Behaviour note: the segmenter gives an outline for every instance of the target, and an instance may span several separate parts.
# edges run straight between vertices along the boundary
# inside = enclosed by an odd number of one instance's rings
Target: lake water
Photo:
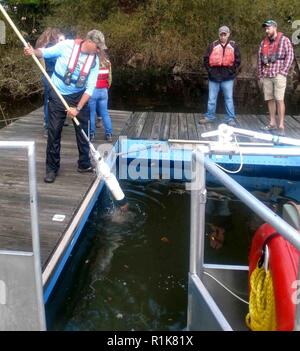
[[[187,288],[189,253],[189,197],[183,185],[171,185],[167,182],[133,183],[122,182],[122,186],[129,200],[130,210],[126,217],[117,213],[112,216],[104,216],[96,207],[83,232],[81,242],[77,244],[77,249],[64,272],[47,306],[48,328],[58,330],[179,330],[186,328]]]
[[[179,331],[186,328],[189,257],[190,205],[190,193],[185,190],[185,184],[168,181],[126,182],[120,183],[129,200],[130,212],[124,216],[117,212],[107,215],[96,206],[83,232],[82,236],[47,305],[48,330],[74,330],[123,331],[139,330],[154,331]],[[248,264],[248,253],[253,233],[261,222],[255,215],[249,215],[247,207],[222,188],[208,188],[207,218],[205,244],[206,249],[205,262],[210,263]],[[211,236],[214,224],[224,229],[224,240],[220,248],[212,247]]]

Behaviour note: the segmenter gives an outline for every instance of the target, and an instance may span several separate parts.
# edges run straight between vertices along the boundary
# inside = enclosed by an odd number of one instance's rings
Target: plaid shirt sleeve
[[[259,79],[263,77],[263,69],[261,59],[262,44],[260,44],[258,52],[257,63],[257,74]]]
[[[283,47],[285,54],[284,64],[282,70],[281,68],[280,74],[287,76],[288,74],[288,72],[292,64],[294,57],[294,53],[292,45],[289,39],[290,38],[285,37],[284,40]]]

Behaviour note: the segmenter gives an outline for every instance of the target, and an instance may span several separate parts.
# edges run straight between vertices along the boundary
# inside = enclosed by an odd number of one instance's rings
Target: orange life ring
[[[276,234],[276,230],[270,225],[266,223],[261,226],[257,230],[252,241],[249,260],[249,282],[251,275],[262,255],[262,249],[266,241],[269,237],[268,245],[269,251],[269,267],[272,278],[274,290],[276,317],[276,330],[281,331],[292,331],[294,327],[296,306],[292,299],[295,297],[297,286],[294,282],[298,280],[298,270],[299,254],[296,248],[281,236]]]

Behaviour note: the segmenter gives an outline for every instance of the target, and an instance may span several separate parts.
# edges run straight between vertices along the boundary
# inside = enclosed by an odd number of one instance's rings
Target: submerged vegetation
[[[274,18],[278,23],[279,29],[291,38],[296,29],[291,27],[293,22],[300,19],[300,11],[299,0],[276,0],[269,2],[262,0],[222,0],[93,0],[21,0],[17,1],[0,1],[9,7],[9,12],[15,22],[29,41],[33,44],[40,33],[48,26],[58,26],[69,36],[82,35],[92,28],[97,28],[104,32],[115,72],[126,72],[126,78],[129,71],[155,71],[157,76],[167,73],[180,75],[191,74],[203,76],[202,56],[209,42],[217,38],[217,30],[220,25],[227,24],[232,30],[232,38],[239,44],[242,54],[241,74],[247,77],[255,77],[256,54],[259,43],[264,34],[261,25],[266,18]],[[16,98],[35,93],[41,89],[39,81],[40,74],[31,61],[23,57],[22,46],[7,24],[6,45],[0,45],[1,70],[0,75],[0,95]]]

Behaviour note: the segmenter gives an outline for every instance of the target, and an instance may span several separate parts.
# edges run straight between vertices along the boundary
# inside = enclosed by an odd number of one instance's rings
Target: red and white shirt
[[[261,61],[262,48],[264,40],[261,42],[258,54],[258,63],[257,72],[259,78],[272,78],[277,76],[277,74],[281,74],[287,76],[290,68],[292,64],[294,57],[294,53],[292,45],[288,37],[284,36],[283,37],[279,44],[278,48],[277,55],[280,59],[276,59],[274,63],[271,62],[267,65],[263,64],[262,59]]]

